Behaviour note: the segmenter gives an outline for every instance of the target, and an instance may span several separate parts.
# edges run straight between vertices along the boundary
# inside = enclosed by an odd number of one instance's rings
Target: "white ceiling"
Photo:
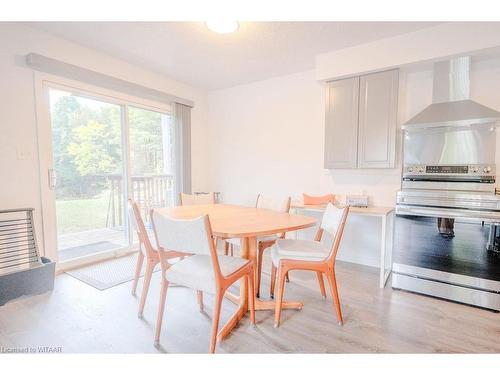
[[[29,25],[60,37],[97,50],[197,87],[208,89],[218,89],[307,70],[313,68],[315,55],[326,52],[434,26],[439,23],[422,22],[242,22],[238,31],[232,34],[219,34],[209,31],[202,22],[36,22]]]

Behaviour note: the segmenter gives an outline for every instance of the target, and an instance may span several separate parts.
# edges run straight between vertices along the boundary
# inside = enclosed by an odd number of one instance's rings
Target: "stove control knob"
[[[411,166],[409,169],[408,167],[408,172],[411,173],[413,172],[413,168]]]
[[[488,166],[483,169],[484,173],[487,173],[491,172],[491,168],[492,167]]]

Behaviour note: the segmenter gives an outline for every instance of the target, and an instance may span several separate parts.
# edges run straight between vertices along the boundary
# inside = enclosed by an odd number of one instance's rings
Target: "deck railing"
[[[149,221],[149,210],[156,207],[161,207],[172,206],[174,202],[174,193],[173,176],[168,174],[153,175],[131,176],[131,196],[138,204],[142,211],[143,216],[146,221]],[[123,226],[123,176],[119,175],[108,175],[107,177],[110,183],[110,193],[106,225],[108,227]]]

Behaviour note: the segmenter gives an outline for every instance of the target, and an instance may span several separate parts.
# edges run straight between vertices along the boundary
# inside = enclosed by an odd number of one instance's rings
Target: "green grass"
[[[102,228],[106,228],[106,220],[108,208],[109,194],[104,193],[100,197],[88,199],[58,200],[56,202],[58,232],[59,234],[68,233],[73,233],[93,229]],[[110,218],[110,227],[111,225],[111,216]]]

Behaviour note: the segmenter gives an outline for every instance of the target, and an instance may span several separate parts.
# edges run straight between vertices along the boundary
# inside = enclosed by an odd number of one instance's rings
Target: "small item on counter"
[[[367,195],[347,195],[345,204],[349,206],[358,207],[368,207],[368,203],[369,199]]]
[[[303,193],[303,203],[306,205],[321,205],[329,203],[334,203],[335,201],[335,195],[333,194],[328,194],[321,196],[314,196]]]

